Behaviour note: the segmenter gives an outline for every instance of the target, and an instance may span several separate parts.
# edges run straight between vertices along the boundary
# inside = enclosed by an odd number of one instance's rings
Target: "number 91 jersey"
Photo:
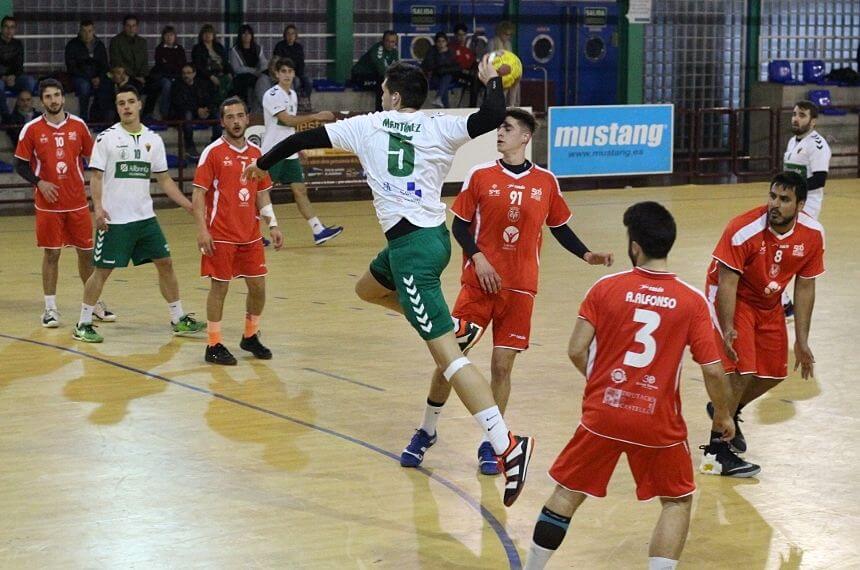
[[[458,148],[470,140],[467,127],[468,117],[458,117],[435,113],[387,111],[352,117],[325,126],[333,147],[350,151],[357,155],[366,173],[368,183],[372,191],[374,207],[383,230],[387,231],[403,217],[418,227],[435,227],[444,223],[446,206],[441,200],[441,190]]]
[[[695,361],[702,365],[721,362],[716,342],[715,316],[710,305],[700,291],[678,279],[674,274],[635,268],[630,271],[605,277],[594,284],[581,305],[579,315],[594,327],[595,335],[589,353],[581,424],[597,435],[651,447],[667,447],[686,441],[687,431],[681,412],[679,385],[684,350],[689,346]]]

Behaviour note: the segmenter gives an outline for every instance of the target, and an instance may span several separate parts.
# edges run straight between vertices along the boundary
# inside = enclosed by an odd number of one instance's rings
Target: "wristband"
[[[270,219],[268,223],[269,228],[277,227],[278,225],[276,217],[274,213],[273,207],[271,204],[267,204],[267,205],[260,208],[260,214]]]

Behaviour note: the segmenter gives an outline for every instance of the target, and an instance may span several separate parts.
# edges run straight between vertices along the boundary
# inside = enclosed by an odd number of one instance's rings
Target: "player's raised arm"
[[[257,160],[249,164],[244,171],[244,177],[256,180],[262,179],[266,171],[280,161],[302,150],[318,148],[331,148],[332,144],[325,127],[317,127],[288,137],[276,145]]]
[[[470,138],[474,138],[498,128],[505,118],[505,98],[501,80],[489,59],[489,55],[485,55],[480,62],[478,69],[478,77],[486,86],[486,93],[482,104],[478,111],[468,117],[467,127]]]

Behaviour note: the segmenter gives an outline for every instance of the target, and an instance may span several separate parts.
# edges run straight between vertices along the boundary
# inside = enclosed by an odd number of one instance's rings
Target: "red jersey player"
[[[495,401],[501,412],[505,411],[510,391],[510,377],[516,355],[528,348],[534,299],[538,288],[539,257],[543,226],[548,225],[556,239],[566,248],[589,263],[612,265],[612,254],[590,252],[567,224],[571,217],[571,213],[559,189],[558,181],[552,173],[525,160],[525,150],[536,128],[536,121],[529,112],[510,108],[497,132],[497,150],[503,155],[501,160],[476,166],[468,175],[452,209],[455,216],[451,231],[464,250],[461,289],[452,313],[461,347],[465,352],[474,345],[487,325],[493,321],[493,348],[491,364],[491,385]],[[450,395],[451,385],[444,380],[443,371],[437,369],[434,373],[422,423],[401,455],[401,466],[416,467],[422,463],[424,452],[436,442],[436,426],[442,407]],[[481,473],[494,476],[499,472],[492,446],[485,440],[478,447],[478,459]]]
[[[55,329],[60,325],[56,297],[60,254],[63,247],[75,247],[78,255],[78,273],[84,284],[92,273],[93,227],[88,205],[81,157],[90,157],[94,145],[90,130],[82,120],[64,110],[64,91],[61,83],[53,78],[40,82],[40,97],[44,107],[44,114],[26,124],[21,131],[15,151],[15,166],[18,173],[35,187],[36,231],[37,244],[43,251],[42,275],[45,309],[41,319],[42,326]],[[98,301],[93,316],[101,321],[116,321],[116,316],[108,310],[103,302]]]
[[[207,147],[201,155],[194,178],[193,209],[198,227],[198,245],[202,254],[201,275],[210,278],[211,286],[207,301],[208,341],[204,360],[214,364],[235,365],[238,361],[222,343],[221,322],[224,302],[231,279],[244,278],[248,289],[245,325],[240,347],[260,359],[272,359],[272,352],[259,341],[259,321],[265,301],[265,276],[267,272],[257,210],[268,224],[274,249],[281,249],[284,237],[278,228],[269,193],[272,183],[267,175],[261,180],[246,179],[243,174],[244,167],[262,155],[261,150],[244,138],[249,121],[246,104],[238,97],[230,97],[221,104],[220,114],[224,135]]]
[[[766,204],[736,217],[729,223],[715,249],[707,278],[707,295],[715,304],[723,335],[724,367],[731,376],[734,412],[736,421],[743,407],[780,383],[788,374],[788,339],[785,315],[780,301],[782,292],[797,275],[794,296],[796,341],[794,346],[796,359],[795,370],[800,366],[803,379],[812,376],[814,359],[808,340],[815,295],[815,279],[824,273],[824,229],[817,221],[803,211],[807,193],[806,179],[794,172],[782,172],[772,179]],[[710,474],[732,475],[730,465],[737,462],[727,444],[713,443],[706,446],[701,471]],[[745,452],[748,444],[738,428],[730,445],[738,452]]]
[[[682,358],[687,345],[703,371],[706,389],[717,405],[714,425],[724,439],[732,438],[734,429],[729,410],[730,389],[723,375],[712,310],[703,294],[668,271],[667,257],[676,237],[676,225],[670,213],[657,202],[642,202],[629,207],[624,216],[633,270],[600,278],[586,294],[569,344],[569,356],[586,380],[582,417],[574,435],[550,469],[550,476],[557,484],[554,493],[546,503],[534,529],[533,539],[525,569],[542,569],[562,541],[575,511],[587,496],[605,497],[607,484],[622,453],[626,452],[639,501],[660,497],[663,509],[649,546],[649,568],[674,569],[686,540],[695,485],[685,423],[681,415],[679,388]]]

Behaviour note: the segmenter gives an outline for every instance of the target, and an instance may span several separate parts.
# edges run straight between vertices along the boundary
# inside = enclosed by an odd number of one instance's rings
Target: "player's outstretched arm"
[[[794,302],[795,308],[795,331],[796,335],[795,350],[795,363],[794,370],[801,366],[801,375],[804,380],[813,376],[814,357],[808,343],[808,338],[811,325],[811,319],[815,298],[815,279],[807,279],[798,276],[795,282]]]
[[[468,116],[467,125],[469,135],[472,139],[498,128],[504,120],[506,110],[504,93],[501,80],[493,67],[489,62],[489,58],[486,54],[479,65],[479,77],[486,85],[486,93],[482,104],[478,111]]]
[[[729,381],[720,362],[701,365],[706,389],[711,401],[714,405],[713,431],[720,432],[722,441],[729,441],[735,436],[735,426],[731,411],[732,391]]]
[[[740,275],[722,263],[718,261],[718,288],[716,298],[718,320],[723,334],[724,346],[727,354],[731,360],[737,361],[737,354],[732,346],[738,335],[734,328],[734,318],[738,286]]]
[[[282,123],[291,127],[297,127],[301,125],[312,121],[325,122],[331,122],[335,120],[335,115],[330,111],[322,111],[308,115],[291,115],[286,111],[282,111],[275,116]]]
[[[604,265],[608,267],[614,263],[614,255],[611,253],[599,253],[590,251],[568,224],[550,228],[551,232],[557,241],[567,250],[591,265]]]
[[[587,374],[588,351],[595,334],[594,326],[582,317],[578,318],[569,343],[568,354],[575,367],[586,377]]]
[[[193,213],[192,204],[184,195],[174,181],[170,176],[168,171],[155,173],[156,180],[159,186],[171,200],[183,208],[189,213]]]
[[[279,143],[258,159],[249,164],[244,170],[244,174],[247,178],[257,180],[262,179],[266,171],[282,160],[302,150],[318,148],[332,148],[332,143],[324,126],[312,129],[291,135]]]

